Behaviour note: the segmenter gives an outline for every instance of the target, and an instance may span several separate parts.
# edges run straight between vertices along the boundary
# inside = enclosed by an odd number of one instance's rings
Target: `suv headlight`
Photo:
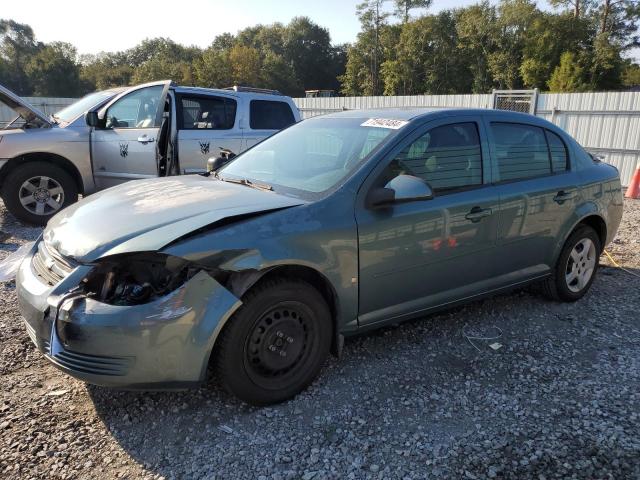
[[[166,295],[178,288],[201,269],[181,258],[154,252],[144,252],[140,253],[117,255],[105,258],[96,263],[95,267],[84,280],[84,289],[88,296],[101,302],[113,305],[135,305],[147,303]]]

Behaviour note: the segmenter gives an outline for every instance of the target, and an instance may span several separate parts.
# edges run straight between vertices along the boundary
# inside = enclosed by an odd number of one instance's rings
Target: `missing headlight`
[[[121,255],[106,258],[98,263],[85,280],[85,291],[93,298],[101,302],[114,305],[134,305],[148,303],[177,289],[198,272],[200,268],[183,259],[153,252]]]

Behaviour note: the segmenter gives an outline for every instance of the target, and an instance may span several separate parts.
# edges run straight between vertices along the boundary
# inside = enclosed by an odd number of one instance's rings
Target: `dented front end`
[[[72,376],[90,383],[125,388],[182,388],[203,381],[214,341],[225,322],[242,303],[223,283],[226,279],[222,272],[194,264],[183,259],[153,252],[108,257],[90,265],[67,265],[66,276],[58,281],[45,278],[39,265],[43,262],[55,264],[61,260],[51,256],[42,242],[37,242],[20,266],[16,280],[20,306],[29,335],[40,351],[55,365]]]

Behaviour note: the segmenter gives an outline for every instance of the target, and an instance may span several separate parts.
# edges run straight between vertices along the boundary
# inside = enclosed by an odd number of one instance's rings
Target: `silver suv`
[[[6,207],[17,218],[28,223],[43,225],[59,210],[77,201],[78,197],[133,179],[204,172],[208,158],[217,156],[219,148],[238,153],[278,131],[300,120],[300,114],[291,98],[270,90],[241,87],[214,89],[176,86],[171,80],[130,87],[107,90],[90,94],[52,116],[48,117],[0,85],[0,101],[17,112],[17,117],[0,131],[0,190]]]

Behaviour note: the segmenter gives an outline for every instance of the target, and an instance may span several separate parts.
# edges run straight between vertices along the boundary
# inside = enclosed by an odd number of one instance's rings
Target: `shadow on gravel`
[[[90,386],[86,388],[104,425],[123,450],[148,471],[169,478],[208,478],[214,474],[226,479],[245,473],[283,474],[283,478],[301,478],[312,467],[309,460],[312,445],[332,458],[341,451],[338,471],[352,471],[354,463],[373,455],[382,460],[401,454],[401,463],[435,458],[450,474],[465,457],[467,448],[474,446],[491,462],[521,478],[560,468],[554,453],[562,448],[576,458],[583,458],[584,444],[597,445],[601,436],[610,436],[629,414],[611,410],[593,426],[589,426],[611,391],[624,392],[626,382],[635,382],[635,370],[624,362],[635,341],[629,336],[637,326],[624,316],[636,308],[630,299],[637,296],[640,280],[616,268],[603,266],[590,294],[579,302],[568,304],[547,301],[531,287],[348,339],[341,359],[330,358],[316,383],[293,400],[268,408],[252,408],[223,392],[213,377],[202,388],[181,392],[125,392]],[[514,467],[509,458],[522,456],[511,451],[512,445],[522,445],[525,438],[542,457],[528,465]],[[615,441],[611,447],[592,447],[606,463],[627,454],[626,445]],[[497,327],[502,333],[498,340],[469,342],[464,332],[482,337]],[[614,323],[604,320],[613,304],[622,318]],[[367,443],[368,437],[400,442],[390,450],[383,441]],[[635,403],[624,393],[617,401],[623,405]],[[481,477],[488,472],[480,467],[473,472]],[[418,457],[402,457],[405,448]],[[584,470],[585,477],[594,476],[592,470]],[[418,441],[420,451],[410,444]]]

